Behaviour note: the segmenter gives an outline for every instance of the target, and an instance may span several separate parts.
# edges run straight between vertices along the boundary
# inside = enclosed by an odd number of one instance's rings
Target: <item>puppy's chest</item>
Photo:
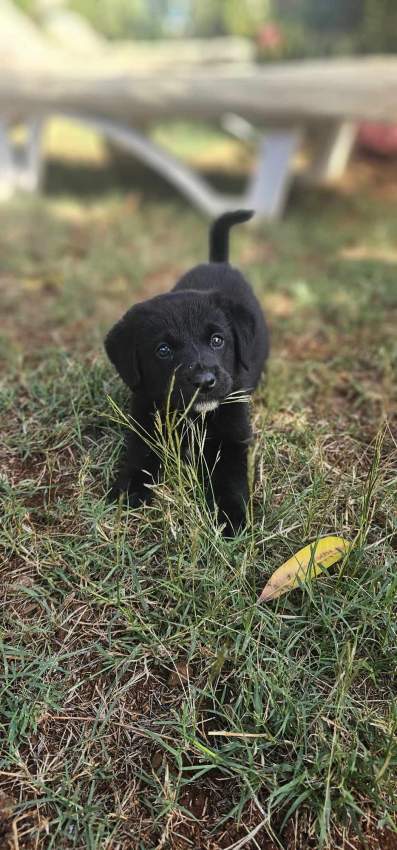
[[[194,464],[206,457],[219,443],[219,438],[217,437],[216,430],[211,427],[210,428],[204,420],[202,428],[198,427],[191,427],[184,435],[182,440],[181,449],[182,458],[185,462]]]

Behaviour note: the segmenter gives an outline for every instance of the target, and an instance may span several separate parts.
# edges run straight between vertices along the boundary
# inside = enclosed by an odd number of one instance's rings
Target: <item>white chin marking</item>
[[[219,405],[219,401],[215,400],[211,400],[207,401],[200,401],[195,403],[194,408],[196,412],[205,413],[215,410]]]

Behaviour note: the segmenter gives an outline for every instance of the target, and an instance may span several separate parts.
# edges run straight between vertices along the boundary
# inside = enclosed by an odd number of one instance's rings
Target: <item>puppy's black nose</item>
[[[199,373],[194,376],[193,381],[194,386],[201,391],[208,391],[214,388],[216,381],[215,375],[209,371],[205,371]]]

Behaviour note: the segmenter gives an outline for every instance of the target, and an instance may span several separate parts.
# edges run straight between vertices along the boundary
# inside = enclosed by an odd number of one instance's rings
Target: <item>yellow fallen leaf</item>
[[[274,572],[265,586],[258,601],[269,601],[277,598],[292,589],[297,587],[304,582],[307,578],[311,579],[316,577],[339,560],[349,551],[351,544],[342,537],[334,536],[328,536],[317,540],[301,549]]]

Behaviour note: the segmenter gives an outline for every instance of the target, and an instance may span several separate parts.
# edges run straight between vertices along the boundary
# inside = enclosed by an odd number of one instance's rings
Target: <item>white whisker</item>
[[[241,390],[237,390],[230,393],[222,400],[221,404],[242,403],[251,403],[251,396],[249,395],[250,389],[243,389]]]

